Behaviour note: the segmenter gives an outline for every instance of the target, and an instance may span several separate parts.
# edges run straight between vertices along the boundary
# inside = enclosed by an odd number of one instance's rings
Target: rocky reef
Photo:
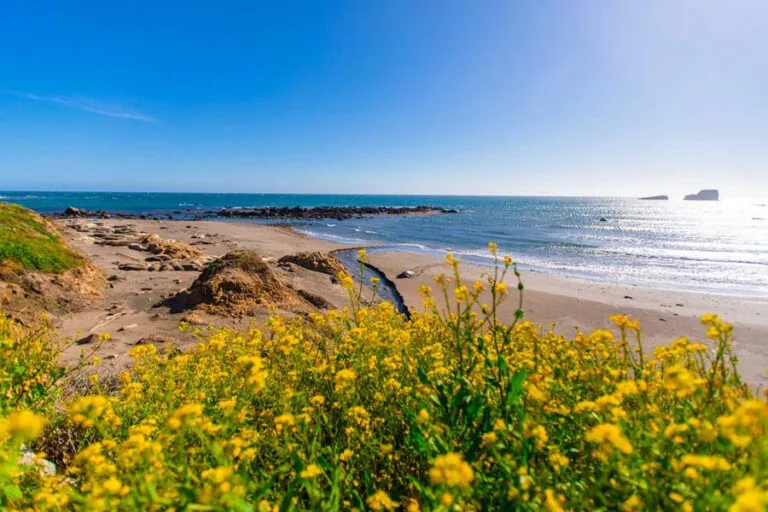
[[[92,211],[71,206],[62,212],[52,216],[58,218],[100,218],[145,219],[183,219],[250,218],[296,220],[320,220],[325,219],[342,220],[371,217],[382,215],[421,215],[458,213],[458,210],[434,206],[421,205],[410,207],[363,206],[271,207],[235,208],[225,208],[205,210],[176,210],[172,212],[148,212],[144,213],[96,210]]]

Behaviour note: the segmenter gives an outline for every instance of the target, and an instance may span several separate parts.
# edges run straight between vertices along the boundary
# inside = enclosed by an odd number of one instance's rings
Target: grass
[[[54,232],[45,223],[36,213],[17,205],[5,203],[0,203],[0,263],[8,263],[23,270],[38,271],[48,273],[60,273],[69,269],[82,266],[85,262],[82,256],[66,246],[65,242]]]

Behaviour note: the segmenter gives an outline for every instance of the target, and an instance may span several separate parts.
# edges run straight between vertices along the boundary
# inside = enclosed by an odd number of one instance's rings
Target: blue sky
[[[248,2],[151,1],[114,2],[94,1],[29,2],[13,0],[0,7],[0,189],[261,192],[595,195],[680,194],[717,186],[726,197],[768,197],[768,3],[764,0],[525,1],[395,0]]]

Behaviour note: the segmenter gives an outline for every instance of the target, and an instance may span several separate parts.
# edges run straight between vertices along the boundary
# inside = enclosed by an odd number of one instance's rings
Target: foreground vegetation
[[[52,273],[59,273],[69,269],[83,266],[86,262],[79,254],[68,248],[52,227],[36,213],[17,205],[0,202],[0,266],[5,265],[20,271],[25,270]]]
[[[187,353],[160,353],[152,344],[134,347],[135,367],[111,387],[92,377],[90,391],[65,399],[55,394],[64,373],[55,365],[56,347],[47,333],[33,333],[0,319],[0,441],[0,505],[8,509],[73,510],[409,510],[763,510],[768,503],[767,403],[741,382],[731,348],[732,327],[713,315],[703,317],[708,346],[682,338],[650,352],[643,350],[638,323],[620,314],[612,319],[617,328],[563,337],[522,320],[506,326],[496,318],[511,290],[502,282],[505,272],[517,273],[509,258],[499,260],[497,270],[485,282],[461,283],[457,261],[449,257],[452,273],[438,279],[451,313],[444,312],[425,288],[425,309],[408,321],[385,302],[374,308],[361,307],[360,288],[342,275],[352,297],[349,309],[289,320],[276,315],[263,327],[240,332],[223,329],[200,333],[201,342]],[[40,465],[18,465],[21,442],[45,451],[68,439],[56,475],[45,475]],[[491,295],[487,305],[478,304],[484,290]]]

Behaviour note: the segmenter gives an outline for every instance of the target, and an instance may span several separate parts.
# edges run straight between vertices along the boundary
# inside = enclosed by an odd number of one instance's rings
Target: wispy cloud
[[[156,120],[149,116],[124,109],[113,105],[105,105],[99,102],[87,99],[77,99],[58,96],[42,96],[26,92],[7,90],[2,90],[3,93],[30,100],[50,103],[62,105],[67,107],[81,110],[104,116],[126,119],[145,122],[153,122]]]

